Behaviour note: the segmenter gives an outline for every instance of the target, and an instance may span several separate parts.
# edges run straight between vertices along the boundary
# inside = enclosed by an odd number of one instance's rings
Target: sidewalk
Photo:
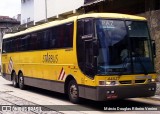
[[[157,82],[157,86],[156,95],[159,95],[160,97],[160,82]]]
[[[160,102],[160,82],[157,82],[157,89],[155,95],[155,96],[149,98],[155,100],[159,100]]]

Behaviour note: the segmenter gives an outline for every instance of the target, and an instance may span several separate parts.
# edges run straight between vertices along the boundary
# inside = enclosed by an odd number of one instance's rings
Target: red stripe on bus
[[[60,80],[61,75],[63,71],[63,67],[62,67],[58,80]]]
[[[63,80],[63,79],[65,75],[65,70],[62,76],[61,80]]]

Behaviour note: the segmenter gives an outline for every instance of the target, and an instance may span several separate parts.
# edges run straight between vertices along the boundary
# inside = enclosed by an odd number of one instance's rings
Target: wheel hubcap
[[[77,98],[77,89],[75,85],[72,85],[70,88],[70,94],[72,98]]]
[[[16,85],[16,79],[14,75],[13,80],[13,85]]]
[[[15,85],[15,80],[13,80],[13,85]]]
[[[20,87],[21,86],[23,85],[23,77],[20,77],[19,80]]]

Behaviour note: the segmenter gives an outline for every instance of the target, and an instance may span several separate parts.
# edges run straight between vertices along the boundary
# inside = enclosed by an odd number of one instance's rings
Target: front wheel
[[[24,79],[23,74],[21,72],[19,75],[19,88],[23,90],[24,88],[25,90]]]
[[[77,103],[79,102],[79,93],[78,86],[75,80],[71,80],[69,83],[68,90],[68,95],[71,102],[76,104]]]

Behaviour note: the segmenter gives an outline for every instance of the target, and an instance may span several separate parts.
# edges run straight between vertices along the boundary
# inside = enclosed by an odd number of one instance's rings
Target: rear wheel
[[[12,77],[12,84],[14,87],[18,87],[17,77],[15,72],[13,72]]]
[[[23,74],[21,72],[19,75],[19,88],[23,90],[24,88],[25,90],[24,79]]]
[[[71,80],[69,83],[68,88],[68,94],[69,98],[72,103],[78,103],[79,101],[79,93],[78,86],[75,80]]]

